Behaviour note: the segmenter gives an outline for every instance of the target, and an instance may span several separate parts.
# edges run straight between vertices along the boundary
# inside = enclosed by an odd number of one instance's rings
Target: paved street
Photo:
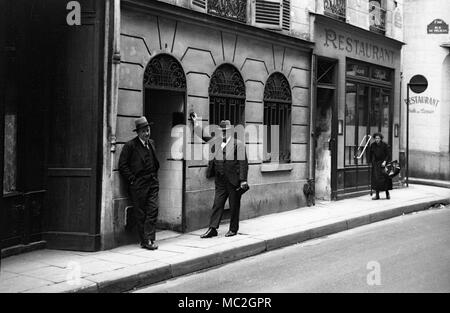
[[[231,292],[443,292],[450,292],[450,206],[443,209],[438,209],[407,215],[365,226],[333,235],[262,254],[209,270],[174,279],[142,289],[136,292],[206,292],[210,293]],[[368,285],[368,277],[374,284]],[[379,264],[379,272],[375,271]],[[376,285],[378,277],[380,285]]]

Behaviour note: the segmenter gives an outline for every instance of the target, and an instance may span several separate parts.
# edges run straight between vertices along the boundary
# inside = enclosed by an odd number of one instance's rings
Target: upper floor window
[[[290,31],[290,18],[291,0],[190,0],[191,6],[192,9],[224,18],[230,19],[244,23],[250,23],[255,26],[273,30],[277,30]],[[251,16],[247,16],[249,12]]]
[[[235,0],[231,1],[217,0],[207,0],[207,12],[210,14],[215,15],[226,18],[238,20],[239,21],[245,23],[247,19],[247,0]]]
[[[324,0],[324,14],[331,17],[345,22],[346,20],[346,0]]]
[[[385,5],[383,0],[372,0],[370,1],[369,2],[369,14],[370,26],[370,30],[379,33],[384,34],[386,29],[386,14]]]

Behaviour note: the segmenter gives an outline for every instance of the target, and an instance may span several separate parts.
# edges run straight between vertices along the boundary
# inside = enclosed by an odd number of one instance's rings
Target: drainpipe
[[[110,134],[110,146],[111,153],[115,153],[116,149],[116,125],[117,121],[118,99],[119,78],[120,72],[120,63],[121,59],[120,50],[120,0],[114,0],[114,27],[113,44],[111,85],[111,109],[109,118]]]
[[[100,232],[101,240],[100,245],[102,250],[113,248],[115,244],[114,239],[114,206],[113,193],[115,181],[114,180],[114,164],[116,148],[116,130],[117,118],[118,96],[118,87],[120,64],[120,0],[107,0],[105,3],[105,27],[104,50],[104,60],[103,64],[104,68],[103,101],[103,127],[102,158],[103,162],[102,167],[102,180],[101,184],[102,188],[100,222]]]
[[[316,64],[315,60],[315,56],[313,52],[311,52],[311,68],[310,91],[310,126],[309,131],[310,135],[309,154],[309,179],[315,179],[315,132],[314,134],[315,128],[315,116],[316,112],[315,99],[315,68]]]

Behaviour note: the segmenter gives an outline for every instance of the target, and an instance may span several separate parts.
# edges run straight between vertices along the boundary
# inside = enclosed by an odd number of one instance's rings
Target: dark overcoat
[[[155,173],[148,173],[145,161],[146,148],[142,144],[139,139],[139,137],[135,137],[134,139],[127,142],[123,148],[119,160],[119,170],[121,174],[128,182],[130,187],[139,193],[146,194],[150,186],[147,182],[157,180],[156,172],[159,168],[159,163],[156,156],[155,149],[155,145],[153,140],[149,139],[151,152],[153,153],[154,159]]]
[[[379,144],[373,142],[370,146],[368,156],[369,161],[372,165],[371,184],[373,190],[378,191],[383,191],[392,190],[392,179],[384,174],[384,168],[381,164],[385,161],[386,163],[391,161],[391,156],[390,149],[389,145],[381,141]]]

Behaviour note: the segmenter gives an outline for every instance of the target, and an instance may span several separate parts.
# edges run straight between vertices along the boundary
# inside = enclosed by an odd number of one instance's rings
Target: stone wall
[[[122,9],[121,40],[122,60],[120,74],[119,97],[119,110],[117,128],[118,144],[117,159],[123,142],[132,138],[133,119],[143,114],[143,72],[149,60],[160,53],[167,53],[179,60],[185,72],[187,83],[187,113],[194,109],[207,123],[209,116],[209,98],[208,91],[209,81],[216,68],[225,63],[235,66],[240,72],[245,83],[246,91],[245,115],[247,124],[263,125],[263,97],[265,81],[274,72],[281,72],[288,78],[292,92],[292,135],[291,158],[292,162],[288,171],[261,172],[262,159],[251,160],[248,179],[252,190],[244,196],[242,202],[241,219],[297,208],[305,203],[301,190],[308,174],[309,114],[310,54],[258,38],[240,35],[238,31],[228,32],[208,26],[152,15],[148,13]],[[184,206],[187,231],[207,226],[214,190],[214,182],[205,178],[207,160],[202,161],[186,161],[185,175],[186,173]],[[120,213],[127,204],[127,193],[116,170],[114,200]],[[253,142],[248,144],[250,149],[261,149],[261,143]]]

